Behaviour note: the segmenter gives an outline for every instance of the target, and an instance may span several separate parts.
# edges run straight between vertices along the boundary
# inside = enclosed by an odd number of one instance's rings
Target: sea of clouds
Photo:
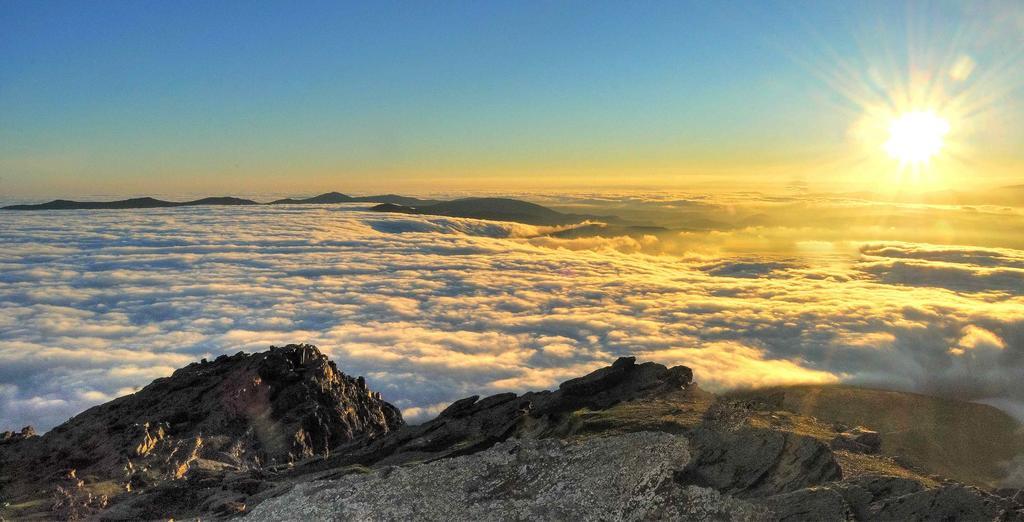
[[[813,233],[812,212],[804,223],[782,223],[757,209],[758,223],[711,225],[650,236],[555,239],[543,227],[452,218],[373,213],[359,206],[211,207],[108,211],[0,212],[0,430],[32,423],[44,431],[91,406],[132,391],[197,359],[241,351],[262,351],[272,344],[310,342],[327,352],[347,374],[362,375],[411,421],[427,419],[453,400],[467,395],[549,388],[625,355],[693,368],[700,385],[711,389],[789,383],[850,382],[985,401],[1024,419],[1024,252],[1004,246],[963,246],[891,239],[874,221],[861,235],[883,231],[877,240],[859,239],[826,223]],[[691,200],[666,203],[683,214],[708,203]],[[845,203],[829,206],[837,217],[856,205]],[[976,219],[977,209],[968,209],[962,219]],[[760,202],[764,208],[794,203]],[[992,228],[1008,218],[995,216]]]

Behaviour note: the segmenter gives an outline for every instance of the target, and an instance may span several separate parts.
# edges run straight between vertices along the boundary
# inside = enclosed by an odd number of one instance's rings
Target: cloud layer
[[[831,249],[809,249],[798,255],[650,255],[661,243],[695,241],[687,232],[674,237],[554,239],[537,227],[451,218],[380,214],[343,207],[192,208],[134,211],[3,213],[0,220],[0,430],[32,423],[45,430],[90,406],[128,392],[195,359],[291,342],[312,342],[327,351],[347,373],[360,374],[414,420],[427,418],[448,402],[470,394],[545,388],[628,354],[669,364],[689,364],[704,387],[716,388],[798,382],[852,382],[943,394],[1022,410],[1024,388],[1017,382],[1024,371],[1024,252],[1003,248],[971,248],[890,241],[865,243],[838,261]]]

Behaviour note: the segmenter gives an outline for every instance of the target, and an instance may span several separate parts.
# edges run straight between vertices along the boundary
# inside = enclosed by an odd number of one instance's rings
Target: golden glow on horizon
[[[889,127],[889,138],[883,146],[885,151],[903,164],[926,164],[942,150],[944,136],[951,130],[948,121],[929,110],[908,112],[891,121]]]

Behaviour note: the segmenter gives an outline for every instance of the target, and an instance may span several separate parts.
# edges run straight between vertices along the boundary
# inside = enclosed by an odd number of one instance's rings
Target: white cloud
[[[955,346],[950,349],[950,352],[955,355],[962,356],[972,353],[976,353],[975,350],[1002,350],[1006,347],[1004,341],[992,332],[973,325],[967,325],[962,331],[962,336]]]
[[[549,387],[625,355],[693,366],[702,385],[717,388],[747,384],[845,380],[1024,405],[1024,390],[1015,379],[1024,369],[1024,292],[1017,277],[1024,255],[1019,250],[940,247],[909,243],[874,244],[859,250],[832,238],[793,239],[804,232],[773,229],[769,243],[814,244],[799,254],[687,255],[649,255],[667,247],[662,239],[608,238],[562,240],[545,237],[540,227],[436,217],[379,214],[331,207],[190,208],[140,211],[26,213],[0,213],[0,413],[0,429],[32,423],[45,430],[93,404],[118,396],[199,358],[293,342],[312,342],[326,350],[346,373],[360,374],[409,415],[421,420],[449,402],[468,395]],[[686,212],[719,208],[713,200],[665,200],[657,204]],[[764,228],[717,233],[735,245],[757,244]],[[936,277],[951,266],[967,275]],[[837,263],[837,252],[851,252],[848,260]]]

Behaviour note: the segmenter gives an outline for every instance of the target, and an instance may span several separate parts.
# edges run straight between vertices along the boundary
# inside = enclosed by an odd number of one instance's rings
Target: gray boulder
[[[472,455],[404,467],[390,467],[365,474],[348,475],[336,480],[300,484],[285,495],[262,502],[245,520],[252,521],[307,520],[635,520],[759,520],[767,516],[767,511],[703,488],[682,486],[673,481],[673,474],[689,461],[687,438],[666,433],[642,432],[570,442],[553,439],[531,440],[511,440]]]
[[[694,457],[678,478],[681,482],[715,489],[724,493],[744,498],[771,496],[841,479],[842,471],[828,447],[816,439],[791,433],[764,429],[744,428],[734,431],[724,431],[716,429],[698,428],[690,434]]]

